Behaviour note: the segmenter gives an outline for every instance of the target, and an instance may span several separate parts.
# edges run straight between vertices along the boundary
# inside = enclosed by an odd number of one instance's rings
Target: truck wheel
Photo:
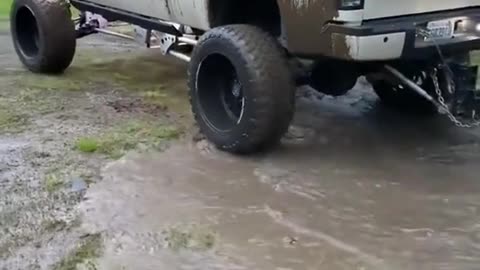
[[[75,27],[70,15],[69,4],[65,1],[37,0],[15,0],[12,7],[11,16],[11,29],[14,46],[17,53],[22,63],[31,71],[37,73],[62,73],[71,63],[75,54],[76,44],[76,36]]]
[[[246,154],[262,150],[278,143],[283,135],[288,129],[294,113],[295,86],[289,69],[287,57],[275,39],[267,33],[257,27],[246,25],[231,25],[212,29],[203,36],[194,50],[189,69],[189,77],[190,97],[193,113],[200,129],[208,139],[221,149],[229,152]]]

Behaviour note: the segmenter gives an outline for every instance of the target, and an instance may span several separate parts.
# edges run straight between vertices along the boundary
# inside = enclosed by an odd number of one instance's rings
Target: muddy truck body
[[[359,77],[366,77],[384,104],[403,110],[430,114],[443,113],[459,127],[472,127],[480,125],[477,113],[480,106],[477,77],[478,65],[475,50],[480,49],[480,0],[409,0],[397,1],[375,0],[272,0],[256,1],[234,0],[72,0],[68,2],[47,0],[14,0],[11,18],[12,35],[18,55],[27,68],[35,72],[54,73],[62,72],[69,66],[74,55],[76,39],[92,34],[101,33],[131,38],[108,29],[108,22],[123,21],[137,26],[144,30],[143,38],[146,46],[189,62],[188,74],[190,99],[193,113],[201,130],[209,140],[221,149],[237,153],[248,153],[268,148],[276,144],[288,129],[295,110],[295,90],[300,85],[306,84],[323,93],[336,96],[345,94],[352,89]],[[79,18],[71,19],[70,4],[82,12]]]

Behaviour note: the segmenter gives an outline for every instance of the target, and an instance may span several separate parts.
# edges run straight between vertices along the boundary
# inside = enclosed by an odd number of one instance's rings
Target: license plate
[[[442,39],[449,38],[453,37],[454,33],[454,29],[453,26],[452,21],[448,20],[443,20],[441,21],[433,21],[428,23],[427,25],[427,29],[428,29],[430,33],[430,38],[428,39]]]

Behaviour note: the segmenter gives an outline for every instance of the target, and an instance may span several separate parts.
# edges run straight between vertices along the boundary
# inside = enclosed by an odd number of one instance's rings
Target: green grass
[[[84,137],[77,140],[74,147],[79,151],[85,153],[97,153],[105,155],[112,159],[117,159],[121,157],[126,153],[141,146],[147,149],[157,149],[162,146],[165,142],[178,138],[182,133],[178,128],[168,125],[157,124],[147,121],[131,121],[133,122],[118,126],[96,137]]]
[[[64,182],[62,178],[56,174],[53,174],[53,173],[46,176],[44,182],[45,188],[48,192],[52,193],[56,191],[61,188],[64,184]]]
[[[70,91],[81,90],[86,84],[84,81],[83,85],[81,81],[86,79],[86,75],[78,80],[69,74],[62,76],[45,75],[41,75],[30,73],[25,73],[17,76],[17,84],[26,88],[29,88],[41,90],[61,90]]]
[[[26,72],[16,72],[11,75],[17,86],[23,89],[77,91],[87,89],[93,85],[104,84],[114,85],[135,92],[144,97],[145,101],[152,104],[166,107],[178,113],[190,112],[186,87],[184,66],[168,58],[159,58],[150,54],[125,54],[125,55],[98,53],[98,50],[82,50],[77,53],[74,64],[61,76],[52,76],[38,75]]]
[[[47,232],[55,232],[60,231],[66,228],[68,225],[65,221],[61,220],[49,219],[51,220],[44,220],[42,223],[42,228]]]
[[[10,10],[11,5],[13,0],[0,0],[0,19],[3,19],[8,18]]]
[[[94,234],[88,236],[84,238],[82,242],[79,246],[52,268],[54,270],[66,270],[89,269],[97,269],[93,261],[95,259],[102,255],[103,242],[101,234]],[[83,268],[79,268],[82,264]]]
[[[96,152],[99,146],[97,140],[93,138],[80,138],[76,143],[76,149],[82,152],[87,153],[91,153]]]
[[[211,249],[214,247],[218,237],[217,234],[208,228],[200,226],[195,225],[183,226],[173,227],[163,232],[166,236],[165,240],[166,240],[169,248],[173,250],[178,251],[183,249],[194,250],[198,250],[202,251]]]
[[[25,115],[20,114],[14,111],[13,108],[6,106],[2,106],[2,104],[0,104],[0,133],[5,132],[19,132],[24,128],[25,128],[28,123],[28,117]]]
[[[159,58],[153,52],[137,54],[130,54],[104,53],[94,49],[87,49],[78,52],[75,58],[75,63],[60,76],[48,76],[35,74],[21,70],[10,70],[2,72],[0,77],[15,84],[20,90],[24,104],[30,106],[31,110],[43,114],[54,112],[59,108],[67,106],[56,92],[61,91],[68,92],[87,91],[98,86],[108,85],[110,87],[114,86],[129,91],[142,97],[145,104],[161,107],[178,114],[185,115],[190,115],[190,106],[187,95],[185,77],[185,66],[168,58]],[[191,117],[184,117],[183,121],[190,121]],[[48,96],[48,98],[38,98],[38,96]]]

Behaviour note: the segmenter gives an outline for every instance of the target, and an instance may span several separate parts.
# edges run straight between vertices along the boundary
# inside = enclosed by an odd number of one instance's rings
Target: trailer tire
[[[246,154],[263,150],[277,144],[288,129],[294,113],[295,93],[295,87],[292,75],[289,70],[288,60],[284,51],[278,44],[274,37],[257,27],[248,25],[229,25],[212,29],[203,36],[194,50],[189,69],[189,91],[193,114],[203,134],[220,149],[232,153]]]
[[[52,74],[61,73],[72,63],[76,48],[76,35],[75,26],[72,20],[69,5],[66,1],[36,0],[15,0],[12,6],[10,20],[12,38],[16,52],[24,66],[31,71],[37,73],[50,73]]]

